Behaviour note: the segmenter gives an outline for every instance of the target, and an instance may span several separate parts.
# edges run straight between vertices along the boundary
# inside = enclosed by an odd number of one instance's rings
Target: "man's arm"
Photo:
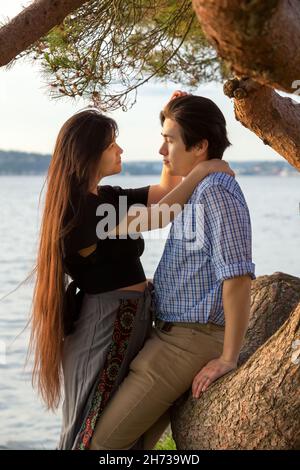
[[[225,332],[223,350],[222,355],[217,359],[210,361],[207,365],[203,367],[193,380],[192,390],[194,398],[199,398],[200,394],[206,390],[215,380],[227,373],[236,368],[239,355],[247,328],[249,319],[250,309],[250,301],[251,279],[249,275],[244,275],[223,281],[223,293],[222,294],[225,319]]]
[[[223,290],[222,294],[225,320],[225,333],[222,357],[223,360],[228,362],[237,364],[238,359],[248,325],[250,312],[250,306],[251,298],[250,294],[251,288],[251,278],[247,275],[234,278],[223,281]]]

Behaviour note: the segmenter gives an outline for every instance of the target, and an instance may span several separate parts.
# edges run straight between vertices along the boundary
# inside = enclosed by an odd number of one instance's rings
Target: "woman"
[[[59,133],[47,177],[47,190],[41,227],[33,301],[31,338],[30,345],[35,351],[33,382],[37,381],[38,389],[48,409],[56,409],[60,403],[62,387],[64,391],[63,416],[63,425],[58,449],[88,449],[97,419],[118,386],[127,374],[130,362],[141,348],[151,328],[153,311],[150,292],[140,260],[145,245],[140,233],[138,237],[104,236],[96,232],[97,224],[105,219],[96,215],[98,206],[116,210],[116,226],[125,220],[120,214],[125,209],[119,205],[119,196],[127,197],[128,209],[137,203],[145,206],[139,208],[142,215],[139,231],[152,229],[168,224],[159,215],[163,205],[171,206],[177,202],[181,208],[192,193],[196,185],[211,172],[223,171],[233,174],[227,164],[219,160],[212,160],[198,164],[179,185],[179,177],[170,177],[164,165],[160,184],[134,189],[97,185],[103,177],[120,173],[122,148],[116,143],[117,125],[113,120],[92,109],[77,113],[65,123]],[[128,226],[136,217],[132,215],[125,219]],[[74,279],[67,288],[68,277]]]

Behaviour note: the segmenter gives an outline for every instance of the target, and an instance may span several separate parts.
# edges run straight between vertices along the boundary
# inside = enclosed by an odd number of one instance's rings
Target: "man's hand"
[[[205,391],[213,382],[219,378],[237,367],[237,362],[231,362],[224,360],[221,356],[219,358],[212,360],[206,364],[194,378],[192,386],[192,393],[194,398],[199,398],[200,394]]]

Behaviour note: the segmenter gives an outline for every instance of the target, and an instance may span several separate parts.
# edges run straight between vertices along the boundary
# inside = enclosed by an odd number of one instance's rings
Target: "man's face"
[[[191,171],[194,166],[202,160],[206,159],[206,155],[201,154],[197,148],[193,148],[188,151],[186,149],[180,133],[180,126],[173,120],[166,118],[163,125],[162,134],[164,141],[159,151],[159,152],[163,157],[163,161],[165,166],[171,175],[186,176]]]

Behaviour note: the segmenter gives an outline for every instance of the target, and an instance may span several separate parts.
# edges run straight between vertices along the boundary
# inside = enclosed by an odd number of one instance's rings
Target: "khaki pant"
[[[140,436],[144,435],[143,449],[152,449],[169,423],[168,411],[175,400],[191,387],[194,377],[207,362],[220,356],[223,349],[224,333],[225,327],[213,324],[176,323],[168,330],[163,322],[159,322],[158,327],[153,329],[149,338],[142,349],[131,363],[129,373],[115,394],[102,413],[96,426],[90,448],[92,450],[123,450],[132,448]]]

